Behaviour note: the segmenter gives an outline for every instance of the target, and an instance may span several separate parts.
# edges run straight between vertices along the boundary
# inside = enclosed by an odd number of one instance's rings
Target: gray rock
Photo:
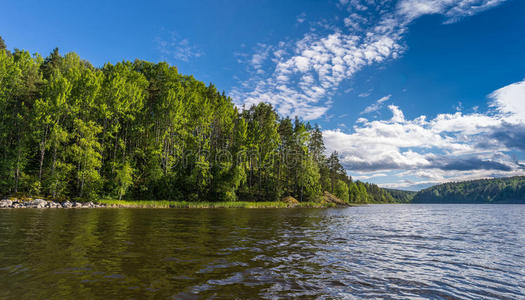
[[[58,203],[52,201],[48,201],[47,205],[46,203],[46,208],[55,208],[60,207],[62,206]]]
[[[84,205],[80,202],[73,202],[73,205],[71,205],[75,208],[82,208],[83,206]]]
[[[0,208],[99,208],[106,207],[106,205],[92,202],[92,201],[84,203],[80,202],[74,202],[66,201],[61,203],[59,202],[49,201],[42,199],[36,199],[29,201],[22,201],[16,200],[2,199],[0,202]]]
[[[6,200],[1,200],[0,203],[0,208],[2,208],[11,207],[13,203],[11,200],[5,199]]]
[[[33,204],[37,204],[38,205],[44,203],[42,204],[47,204],[47,201],[43,199],[36,199],[32,201]]]
[[[27,208],[36,208],[36,204],[33,204],[32,201],[23,201],[25,202],[20,202],[21,206]]]
[[[60,203],[56,202],[49,202],[49,207],[52,208],[62,208],[62,205]]]
[[[32,201],[31,202],[31,207],[40,208],[46,208],[46,207],[48,203],[46,200],[40,199],[36,199]]]

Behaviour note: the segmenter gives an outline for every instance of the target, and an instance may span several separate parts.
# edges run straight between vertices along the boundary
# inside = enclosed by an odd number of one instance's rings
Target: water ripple
[[[364,207],[343,209],[177,210],[100,209],[68,211],[0,210],[0,299],[39,298],[154,298],[194,299],[207,298],[294,298],[345,299],[377,298],[388,299],[525,299],[525,233],[525,205],[372,205]]]

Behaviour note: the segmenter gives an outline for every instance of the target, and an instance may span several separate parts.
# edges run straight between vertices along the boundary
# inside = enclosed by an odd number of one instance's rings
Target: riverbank
[[[341,207],[343,206],[332,203],[320,202],[300,202],[296,203],[278,202],[254,202],[246,201],[224,202],[197,202],[175,201],[135,201],[113,200],[101,200],[98,202],[108,207],[147,208],[320,208]]]
[[[286,202],[282,201],[276,202],[251,202],[247,201],[227,202],[197,202],[175,201],[136,201],[114,200],[100,200],[96,202],[74,202],[66,201],[62,202],[48,201],[43,199],[25,200],[13,199],[11,200],[5,199],[0,201],[0,209],[19,208],[74,208],[328,208],[354,206],[353,205],[327,202]]]
[[[60,202],[50,201],[42,199],[31,199],[27,200],[17,199],[4,199],[0,201],[0,208],[97,208],[106,207],[106,205],[102,203],[86,202],[74,202],[66,201]]]

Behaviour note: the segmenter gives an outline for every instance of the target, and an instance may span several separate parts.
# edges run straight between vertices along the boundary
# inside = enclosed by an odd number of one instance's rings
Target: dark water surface
[[[270,298],[293,297],[318,298],[391,298],[478,299],[482,298],[525,299],[525,205],[373,205],[365,207],[341,209],[72,209],[24,209],[0,210],[0,298],[17,299],[79,299],[104,298],[108,299],[179,298]]]

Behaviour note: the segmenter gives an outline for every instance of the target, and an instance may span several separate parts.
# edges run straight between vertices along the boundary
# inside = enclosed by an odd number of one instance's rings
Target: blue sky
[[[525,0],[413,0],[245,1],[241,0],[187,1],[84,1],[18,1],[4,2],[0,17],[0,34],[10,48],[20,48],[46,55],[56,46],[63,52],[74,51],[97,66],[137,58],[153,61],[166,61],[177,66],[181,72],[214,84],[231,95],[238,105],[269,101],[281,115],[295,115],[322,126],[328,150],[338,150],[345,166],[355,178],[394,188],[415,189],[446,181],[525,174],[525,103]]]

